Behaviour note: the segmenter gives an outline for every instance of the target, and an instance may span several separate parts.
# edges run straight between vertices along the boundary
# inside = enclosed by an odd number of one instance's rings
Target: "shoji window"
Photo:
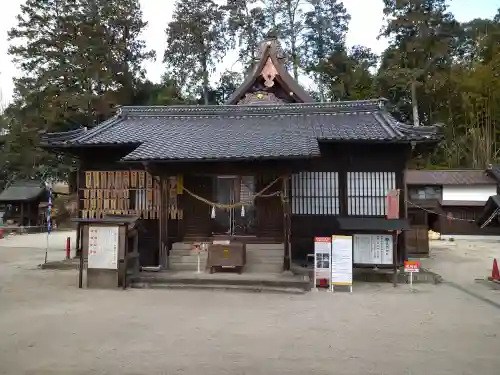
[[[291,192],[292,214],[303,215],[339,215],[339,195],[338,172],[302,172],[292,176],[291,185]]]
[[[386,197],[388,193],[396,187],[396,177],[394,172],[347,172],[347,183],[348,215],[355,215],[382,216],[386,214]]]

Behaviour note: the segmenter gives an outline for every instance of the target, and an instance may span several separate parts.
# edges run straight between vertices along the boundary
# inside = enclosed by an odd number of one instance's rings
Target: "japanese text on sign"
[[[421,264],[420,261],[405,261],[404,264],[404,271],[408,273],[417,272],[419,272]]]
[[[331,245],[332,241],[331,237],[314,237],[314,249],[315,259],[314,264],[315,274],[317,279],[330,279],[331,258]]]
[[[118,269],[118,239],[119,227],[102,227],[90,226],[89,231],[88,258],[88,268],[109,269]]]

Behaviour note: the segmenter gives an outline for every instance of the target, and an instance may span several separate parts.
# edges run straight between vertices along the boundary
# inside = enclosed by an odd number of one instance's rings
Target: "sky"
[[[379,54],[387,47],[387,41],[377,38],[383,23],[383,0],[342,0],[351,18],[347,40],[347,45],[363,45],[371,48],[375,53]],[[164,70],[162,59],[166,42],[165,31],[166,25],[170,21],[175,0],[140,0],[144,18],[149,24],[142,37],[146,42],[148,49],[156,50],[157,60],[144,63],[148,78],[154,82],[158,82]],[[13,92],[12,78],[20,74],[11,61],[11,57],[7,53],[9,43],[6,32],[16,24],[16,16],[19,12],[20,6],[26,0],[3,0],[0,16],[0,103],[6,104],[11,100]],[[464,22],[476,18],[492,18],[500,6],[500,0],[450,0],[450,9],[455,15],[458,21]],[[218,67],[219,72],[235,66],[237,58],[235,53],[230,53]],[[301,82],[306,86],[307,82]]]

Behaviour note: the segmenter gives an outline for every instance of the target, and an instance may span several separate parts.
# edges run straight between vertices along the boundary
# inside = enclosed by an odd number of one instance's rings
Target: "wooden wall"
[[[446,235],[486,235],[484,236],[493,235],[500,236],[500,231],[492,225],[485,228],[481,228],[474,222],[481,214],[484,207],[444,207],[442,212],[446,215],[450,214],[455,218],[460,220],[448,220],[446,216],[440,216],[438,219],[438,224],[437,228],[440,233]]]
[[[338,172],[340,216],[348,216],[347,197],[347,172],[395,172],[396,178],[396,188],[401,189],[400,196],[400,218],[406,218],[404,172],[410,156],[411,148],[406,145],[398,145],[387,143],[368,145],[364,144],[355,143],[351,144],[324,144],[320,150],[324,157],[303,162],[297,165],[302,171]],[[313,251],[315,236],[328,236],[334,233],[347,235],[351,233],[341,231],[337,223],[336,216],[320,215],[292,215],[292,257],[296,259],[305,259],[306,254]],[[403,234],[398,242],[398,251],[403,261],[405,247]]]
[[[253,175],[257,177],[257,191],[278,176],[304,171],[331,172],[338,172],[339,185],[340,215],[347,216],[347,172],[396,172],[396,188],[401,189],[400,202],[400,217],[405,217],[405,198],[404,171],[411,152],[410,146],[385,143],[368,145],[359,143],[343,144],[328,143],[320,145],[322,157],[297,160],[271,161],[173,163],[153,164],[149,170],[158,175],[184,175],[184,186],[194,193],[210,200],[215,200],[212,180],[213,176],[226,174]],[[108,210],[133,212],[139,209],[131,204],[132,182],[136,186],[135,190],[145,190],[146,207],[143,216],[146,221],[157,221],[159,202],[157,197],[159,190],[154,178],[140,165],[131,166],[115,162],[121,154],[109,152],[93,155],[87,153],[81,168],[80,188],[82,195],[82,211],[105,212],[105,198],[116,203],[106,203]],[[193,240],[211,237],[212,227],[209,206],[186,194],[178,194],[175,200],[177,216],[169,216],[169,235],[170,241],[185,239]],[[292,258],[302,258],[313,249],[313,238],[340,232],[334,215],[292,215]],[[257,236],[264,241],[282,242],[284,221],[281,201],[280,197],[256,199]],[[101,175],[86,175],[85,172],[96,173],[106,172],[106,184],[102,185]],[[150,223],[147,231],[150,238],[158,236],[153,229],[155,225]],[[113,187],[108,187],[109,172],[113,172]],[[281,184],[276,184],[270,192],[281,189]],[[400,243],[400,254],[404,247],[402,239]],[[104,190],[108,190],[110,195],[104,196]],[[132,178],[132,171],[138,172]]]

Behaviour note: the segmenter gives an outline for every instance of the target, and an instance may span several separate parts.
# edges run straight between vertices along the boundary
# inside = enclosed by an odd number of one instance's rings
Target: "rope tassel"
[[[245,207],[243,204],[241,207],[241,217],[245,217]]]
[[[211,218],[214,219],[215,219],[216,215],[215,208],[215,206],[212,206],[211,213]]]

